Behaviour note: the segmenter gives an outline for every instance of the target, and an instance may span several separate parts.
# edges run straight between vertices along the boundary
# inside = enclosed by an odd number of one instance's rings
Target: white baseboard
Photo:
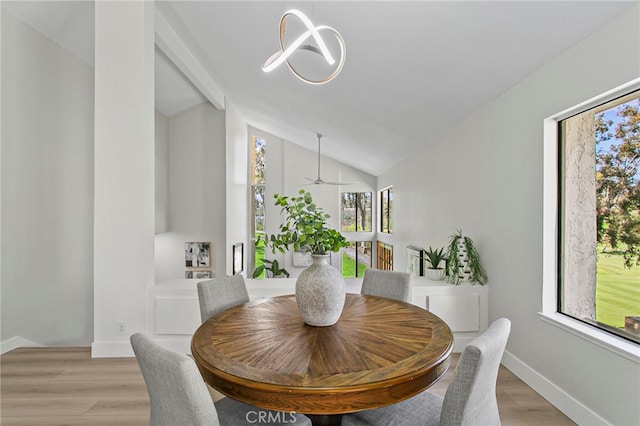
[[[91,350],[91,354],[92,358],[132,357],[135,357],[129,340],[127,336],[127,339],[122,341],[98,342],[92,343]],[[153,336],[156,341],[167,348],[181,353],[190,354],[190,350],[191,336],[186,336],[183,338],[165,338]]]
[[[24,338],[20,336],[14,336],[4,341],[0,342],[0,354],[4,354],[12,350],[23,347],[42,347],[43,345],[29,340]]]
[[[502,364],[513,373],[577,424],[582,425],[611,425],[606,420],[570,395],[515,356],[506,350],[502,359]]]

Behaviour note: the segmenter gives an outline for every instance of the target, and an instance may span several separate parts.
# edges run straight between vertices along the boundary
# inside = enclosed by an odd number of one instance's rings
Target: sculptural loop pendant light
[[[343,68],[346,54],[346,49],[344,40],[339,32],[333,28],[328,26],[314,26],[307,16],[297,10],[291,9],[284,13],[280,21],[280,50],[276,52],[267,59],[262,67],[264,72],[270,72],[284,62],[297,78],[309,84],[316,85],[327,83],[335,78]],[[301,49],[307,50],[322,55],[329,65],[334,65],[336,61],[327,46],[320,33],[327,32],[334,36],[340,48],[340,54],[337,65],[331,74],[324,78],[318,79],[312,79],[304,76],[290,63],[289,58],[296,50]],[[287,19],[292,16],[299,18],[307,30],[304,32],[289,45],[285,47],[284,39]],[[310,37],[314,40],[316,45],[304,44]]]

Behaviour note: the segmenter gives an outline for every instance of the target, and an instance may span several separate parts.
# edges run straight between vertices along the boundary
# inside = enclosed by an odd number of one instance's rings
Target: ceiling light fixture
[[[301,80],[307,83],[315,85],[323,84],[332,80],[339,74],[343,67],[345,59],[346,51],[344,40],[338,31],[331,27],[327,26],[314,26],[307,16],[297,10],[291,9],[284,13],[280,21],[280,50],[276,52],[267,59],[262,67],[264,72],[270,72],[284,62],[285,62],[291,71]],[[334,65],[336,62],[328,49],[326,44],[320,35],[320,31],[327,31],[335,37],[340,47],[340,57],[337,65],[334,71],[328,76],[322,79],[317,80],[308,78],[302,75],[292,66],[288,59],[296,49],[304,49],[318,54],[323,56],[329,65]],[[285,48],[284,37],[285,37],[286,21],[289,16],[297,16],[308,30],[303,33],[289,46]],[[309,37],[313,38],[317,46],[307,44],[303,44]]]

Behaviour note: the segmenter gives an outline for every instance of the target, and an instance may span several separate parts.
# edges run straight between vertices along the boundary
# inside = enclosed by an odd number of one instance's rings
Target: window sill
[[[640,365],[640,346],[628,341],[597,329],[581,322],[557,313],[548,314],[544,313],[539,313],[540,317],[543,321],[559,328],[608,350],[636,363]]]

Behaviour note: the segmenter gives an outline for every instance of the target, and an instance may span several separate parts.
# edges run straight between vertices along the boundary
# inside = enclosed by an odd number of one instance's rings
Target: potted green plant
[[[444,251],[444,247],[437,249],[433,249],[429,245],[429,249],[424,251],[425,259],[427,263],[426,273],[427,277],[431,280],[439,281],[444,279],[446,270],[441,264],[446,260],[447,256]]]
[[[291,276],[286,269],[280,267],[278,260],[276,259],[273,260],[263,259],[262,264],[255,268],[252,274],[252,278],[259,278],[264,272],[267,278],[280,278],[286,276],[287,278]]]
[[[447,281],[456,285],[463,281],[468,281],[482,285],[486,284],[488,278],[486,272],[480,262],[480,256],[471,238],[463,235],[461,230],[456,230],[458,231],[451,235],[447,249],[448,255],[448,260],[446,264],[446,273]]]
[[[296,300],[305,323],[314,326],[330,326],[337,322],[342,312],[346,295],[344,279],[339,271],[329,264],[330,252],[336,252],[347,245],[346,238],[337,231],[328,227],[326,223],[330,216],[314,203],[311,194],[304,189],[299,191],[299,196],[289,197],[275,194],[275,206],[281,206],[283,221],[279,228],[279,233],[264,237],[265,246],[270,246],[274,254],[277,250],[284,253],[292,247],[297,251],[306,251],[311,253],[313,263],[298,275],[296,283]]]
[[[326,220],[331,217],[314,203],[311,194],[305,190],[300,190],[297,197],[289,197],[275,194],[275,205],[282,207],[281,212],[284,216],[284,221],[280,226],[279,233],[259,238],[265,238],[265,245],[271,247],[273,253],[277,251],[284,253],[292,246],[297,251],[307,251],[314,255],[325,255],[331,252],[336,252],[341,248],[346,246],[346,239],[337,231],[327,227]]]

